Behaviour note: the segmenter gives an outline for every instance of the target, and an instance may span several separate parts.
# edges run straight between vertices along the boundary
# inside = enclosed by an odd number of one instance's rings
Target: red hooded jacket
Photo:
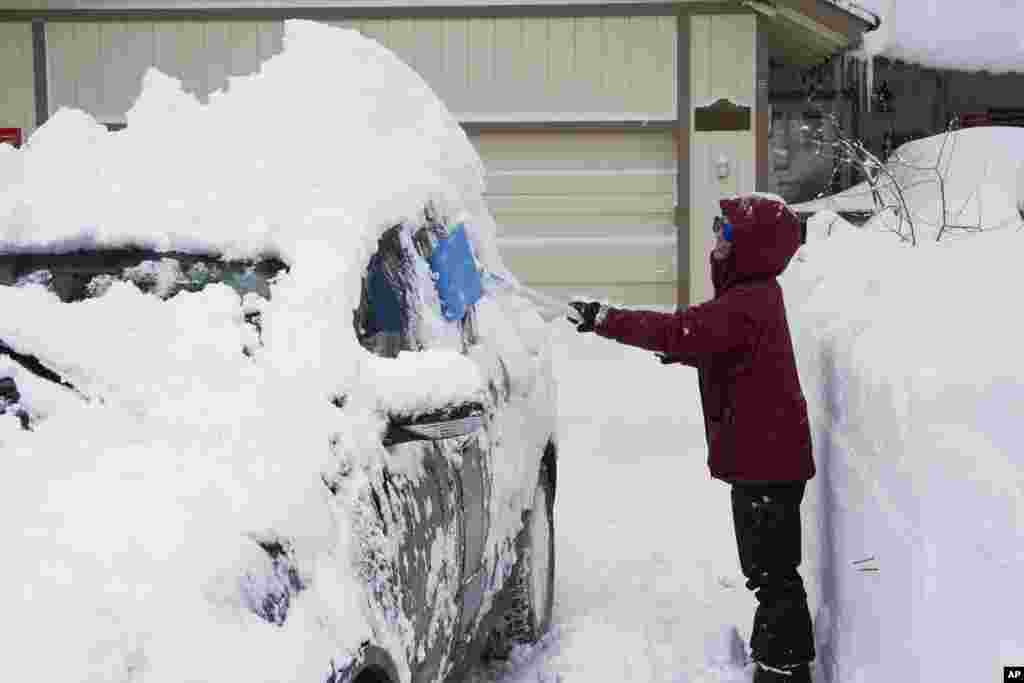
[[[720,201],[723,214],[733,227],[732,250],[726,260],[711,259],[714,299],[673,314],[610,308],[596,333],[619,342],[667,354],[675,360],[697,368],[709,450],[708,464],[713,477],[732,482],[760,483],[805,481],[815,474],[806,402],[799,381],[781,287],[775,279],[786,267],[800,245],[800,220],[785,204],[766,196],[750,195]]]

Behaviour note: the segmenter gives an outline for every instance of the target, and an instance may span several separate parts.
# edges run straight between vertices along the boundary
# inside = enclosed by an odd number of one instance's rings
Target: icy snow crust
[[[406,681],[405,659],[418,651],[407,614],[379,614],[354,568],[368,540],[356,521],[369,476],[384,464],[415,478],[423,469],[403,449],[390,456],[380,444],[386,410],[407,413],[485,396],[487,383],[503,376],[495,357],[470,358],[443,347],[384,360],[364,351],[354,335],[352,312],[359,303],[361,276],[383,230],[400,222],[418,225],[428,200],[449,220],[466,222],[478,261],[493,272],[506,273],[495,248],[494,223],[482,200],[483,168],[467,138],[424,81],[389,51],[358,33],[303,21],[287,21],[283,52],[201,105],[173,79],[150,69],[122,132],[109,133],[82,111],[62,109],[17,152],[0,145],[0,251],[59,251],[125,245],[243,257],[277,255],[290,265],[267,300],[217,284],[163,301],[121,281],[97,298],[67,305],[40,286],[0,287],[0,338],[19,352],[36,355],[75,386],[73,391],[34,376],[7,359],[0,360],[0,376],[14,376],[36,430],[24,433],[14,415],[0,416],[0,478],[9,483],[0,530],[7,546],[4,575],[8,590],[5,675],[17,680],[121,681],[318,681],[369,639],[390,651]],[[484,348],[500,348],[513,393],[494,430],[493,481],[485,570],[505,576],[516,558],[510,542],[531,499],[544,444],[553,430],[553,385],[535,379],[550,376],[544,327],[534,310],[507,297],[489,296],[479,303],[478,325]],[[246,608],[252,596],[281,578],[256,540],[288,539],[305,590],[294,595],[283,626],[268,624]],[[331,63],[335,87],[310,87],[307,75]],[[261,311],[262,347],[243,316]],[[439,314],[433,324],[440,342],[451,336]],[[436,596],[440,606],[453,604],[450,586]],[[434,553],[455,553],[439,534]],[[251,359],[240,353],[245,344],[257,349]],[[343,410],[329,401],[344,395]],[[340,486],[332,496],[325,478]]]

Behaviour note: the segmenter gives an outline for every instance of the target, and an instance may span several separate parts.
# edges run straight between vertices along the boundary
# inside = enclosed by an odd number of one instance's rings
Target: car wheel
[[[532,510],[524,513],[525,527],[518,540],[518,560],[509,579],[507,608],[498,627],[494,632],[488,648],[488,655],[495,658],[507,658],[515,645],[536,643],[550,628],[552,618],[555,568],[553,497],[545,466],[541,471],[534,497]]]

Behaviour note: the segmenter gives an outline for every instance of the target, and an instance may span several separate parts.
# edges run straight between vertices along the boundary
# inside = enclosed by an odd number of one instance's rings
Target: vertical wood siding
[[[32,28],[30,23],[0,23],[0,105],[0,127],[21,127],[25,138],[35,126],[35,93],[33,73],[33,59]]]
[[[47,39],[51,113],[63,106],[81,108],[101,121],[121,121],[141,90],[141,79],[146,69],[152,66],[182,81],[183,88],[204,100],[211,92],[225,88],[229,77],[247,74],[258,70],[260,63],[281,50],[283,23],[270,21],[158,21],[154,22],[132,21],[128,22],[52,22],[47,25]]]
[[[732,194],[754,191],[756,182],[756,153],[755,130],[739,132],[699,132],[695,130],[691,113],[690,176],[690,281],[691,303],[705,301],[711,297],[709,253],[714,242],[710,228],[713,217],[719,211],[718,200]],[[755,14],[731,14],[727,15],[695,15],[691,17],[691,110],[723,97],[751,107],[756,121],[756,81],[757,35]],[[725,156],[731,164],[731,174],[722,181],[716,176],[715,163],[720,156]]]
[[[419,72],[461,119],[472,120],[505,120],[674,118],[676,65],[674,17],[529,17],[525,18],[429,18],[364,20],[336,22],[378,40]],[[255,72],[261,61],[281,50],[282,22],[269,21],[176,21],[86,22],[51,22],[47,26],[50,74],[51,113],[61,106],[79,107],[103,120],[120,120],[138,94],[144,70],[152,65],[182,81],[184,88],[202,98],[226,85],[226,77]]]
[[[675,17],[515,17],[511,18],[378,19],[334,22],[338,25],[356,29],[382,43],[420,73],[459,119],[467,120],[505,120],[675,118]]]

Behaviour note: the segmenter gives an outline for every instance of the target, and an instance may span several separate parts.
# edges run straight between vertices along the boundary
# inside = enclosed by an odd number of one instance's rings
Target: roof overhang
[[[273,0],[0,0],[0,21],[64,20],[251,19],[303,18],[324,20],[344,18],[396,17],[501,16],[673,15],[683,12],[751,11],[765,18],[760,27],[773,48],[773,54],[787,63],[799,65],[817,64],[837,53],[859,44],[863,33],[876,29],[879,19],[867,11],[858,9],[852,0],[296,0],[287,3]]]
[[[764,18],[763,29],[779,56],[788,63],[798,65],[818,64],[835,54],[846,50],[859,44],[864,33],[877,29],[880,22],[878,18],[865,11],[858,11],[841,7],[829,0],[740,0],[740,4],[754,11]]]

